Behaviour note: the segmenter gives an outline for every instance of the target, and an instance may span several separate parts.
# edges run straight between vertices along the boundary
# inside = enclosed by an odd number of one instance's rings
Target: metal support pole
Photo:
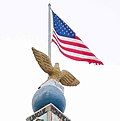
[[[51,10],[50,12],[51,8],[51,4],[49,2],[48,7],[48,55],[51,61]]]

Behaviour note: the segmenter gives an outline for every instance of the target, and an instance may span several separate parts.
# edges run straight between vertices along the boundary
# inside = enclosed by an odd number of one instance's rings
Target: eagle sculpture
[[[44,53],[39,51],[32,47],[32,50],[36,60],[41,68],[42,68],[43,71],[49,75],[48,80],[52,79],[59,82],[63,85],[68,86],[76,86],[81,82],[75,78],[71,73],[65,70],[60,71],[59,64],[60,63],[55,63],[55,66],[54,67],[52,66],[50,58],[45,54]]]

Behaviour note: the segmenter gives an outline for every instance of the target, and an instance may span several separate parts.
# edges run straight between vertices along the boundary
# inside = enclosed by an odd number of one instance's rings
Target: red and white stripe
[[[59,35],[54,31],[53,30],[53,35],[52,40],[57,46],[62,54],[67,57],[74,60],[79,61],[85,61],[89,63],[95,63],[100,65],[101,63],[103,66],[103,63],[92,53],[91,52],[87,46],[85,45],[84,44],[80,38],[76,36],[76,38],[74,38],[64,37]]]

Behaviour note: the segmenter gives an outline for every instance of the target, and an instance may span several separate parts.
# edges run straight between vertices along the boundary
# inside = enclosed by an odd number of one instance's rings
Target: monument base
[[[69,119],[57,108],[52,104],[51,103],[49,104],[37,111],[32,115],[27,118],[26,121],[70,121],[70,119]]]

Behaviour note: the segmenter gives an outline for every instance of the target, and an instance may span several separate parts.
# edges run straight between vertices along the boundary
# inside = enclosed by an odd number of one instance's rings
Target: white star
[[[71,35],[74,36],[74,34]]]
[[[69,28],[67,24],[66,28]]]

